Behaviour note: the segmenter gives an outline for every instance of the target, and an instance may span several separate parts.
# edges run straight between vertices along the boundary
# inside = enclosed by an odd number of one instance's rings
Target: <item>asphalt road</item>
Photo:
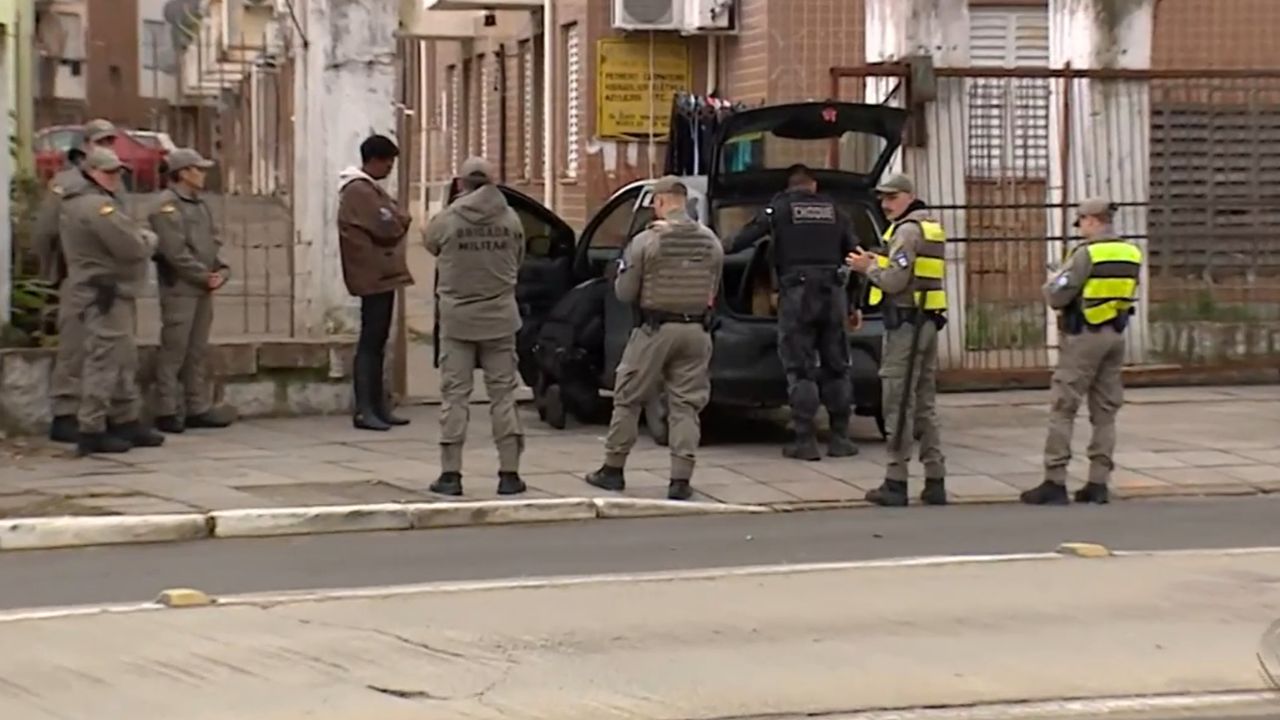
[[[1047,552],[1066,540],[1100,542],[1120,551],[1280,546],[1280,497],[1123,502],[1101,507],[1034,508],[1002,505],[892,510],[860,509],[749,516],[733,515],[334,535],[0,553],[0,609],[151,600],[164,587],[195,587],[216,595],[276,591],[363,587],[427,582],[690,569],[711,567],[843,561],[929,555]]]

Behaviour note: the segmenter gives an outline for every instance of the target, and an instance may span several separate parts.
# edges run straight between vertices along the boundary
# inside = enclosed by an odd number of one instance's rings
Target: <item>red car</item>
[[[136,192],[149,192],[161,188],[161,166],[165,154],[163,149],[145,144],[132,137],[126,130],[122,129],[115,142],[114,150],[128,170],[125,177],[126,189]],[[82,128],[78,126],[51,126],[38,131],[35,141],[35,155],[37,175],[41,183],[46,183],[58,172],[66,166],[66,155],[69,150],[81,147],[84,141]]]

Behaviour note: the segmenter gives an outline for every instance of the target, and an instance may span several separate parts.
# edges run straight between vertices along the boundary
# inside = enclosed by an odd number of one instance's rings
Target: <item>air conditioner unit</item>
[[[737,15],[738,9],[736,0],[681,0],[685,5],[686,22],[683,31],[691,33],[724,33],[737,31]]]
[[[687,0],[612,0],[612,25],[614,29],[628,30],[677,31],[685,28],[685,12]]]

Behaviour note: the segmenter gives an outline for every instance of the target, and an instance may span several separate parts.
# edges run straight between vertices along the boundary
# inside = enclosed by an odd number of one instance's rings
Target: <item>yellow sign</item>
[[[692,68],[688,46],[683,41],[655,40],[651,43],[647,37],[599,40],[597,48],[597,136],[608,139],[632,139],[666,135],[669,130],[672,98],[678,93],[692,91]]]

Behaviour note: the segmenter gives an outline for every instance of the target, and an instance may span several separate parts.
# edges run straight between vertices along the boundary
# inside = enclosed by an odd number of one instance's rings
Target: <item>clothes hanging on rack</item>
[[[723,121],[735,112],[745,107],[742,103],[734,103],[714,95],[704,96],[680,93],[673,98],[666,157],[664,165],[664,174],[683,176],[704,175],[709,174],[712,148]]]

